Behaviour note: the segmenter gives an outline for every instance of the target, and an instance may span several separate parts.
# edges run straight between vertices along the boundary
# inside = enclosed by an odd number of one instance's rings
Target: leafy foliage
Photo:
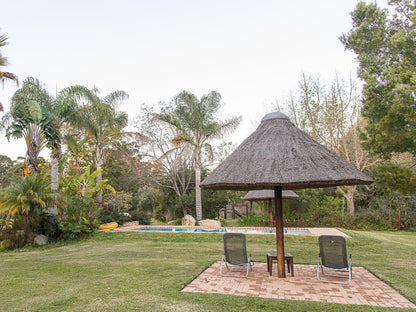
[[[19,176],[15,178],[12,184],[9,188],[0,190],[0,214],[5,214],[11,218],[18,217],[13,220],[17,220],[21,217],[23,221],[23,227],[12,227],[12,231],[23,230],[24,232],[24,241],[28,242],[32,241],[34,231],[38,224],[38,219],[35,213],[38,211],[46,208],[48,204],[54,201],[55,197],[50,189],[48,180],[41,174],[32,174],[34,175],[21,177]]]
[[[264,221],[267,220],[267,216],[259,214],[250,214],[248,217],[244,216],[239,218],[238,221],[238,225],[241,226],[264,226]]]
[[[359,62],[359,76],[365,81],[363,89],[364,101],[363,115],[368,118],[366,145],[368,149],[387,157],[393,152],[409,152],[415,155],[416,145],[414,138],[416,134],[416,97],[414,91],[416,87],[416,57],[415,50],[416,42],[415,7],[411,0],[392,0],[388,3],[395,8],[395,12],[390,16],[388,10],[382,9],[375,3],[369,3],[359,2],[352,14],[353,27],[347,34],[343,34],[340,38],[346,49],[354,51]]]
[[[9,157],[4,155],[0,155],[0,186],[3,186],[3,177],[8,170],[13,166],[13,162]]]
[[[373,167],[371,173],[375,180],[375,187],[381,194],[391,196],[395,194],[406,195],[414,194],[416,191],[416,174],[413,170],[398,165],[390,162],[386,162]]]
[[[104,201],[103,207],[100,211],[99,216],[101,222],[104,223],[112,222],[116,222],[121,226],[128,218],[130,209],[131,211],[132,194],[122,191],[121,192],[104,194],[103,199],[103,203]]]
[[[61,236],[64,239],[70,239],[72,240],[85,238],[96,232],[99,226],[98,220],[89,220],[85,218],[82,218],[81,222],[71,222],[68,220],[64,221],[59,224],[60,229],[62,233]]]
[[[6,80],[11,80],[16,82],[17,85],[18,83],[18,79],[16,75],[12,73],[8,72],[0,71],[0,81],[3,85]],[[8,38],[7,37],[5,34],[0,34],[0,48],[6,45],[7,43]],[[7,58],[2,55],[0,51],[0,67],[3,67],[7,65]],[[0,111],[3,111],[3,106],[1,102],[0,105]]]
[[[165,108],[161,113],[156,115],[157,118],[173,126],[177,131],[176,135],[172,139],[173,145],[178,146],[185,144],[189,144],[193,150],[195,177],[196,215],[197,219],[202,219],[202,208],[200,184],[201,178],[201,170],[202,166],[201,153],[203,149],[207,150],[210,156],[212,153],[212,148],[208,141],[216,138],[220,138],[224,135],[233,131],[239,125],[241,118],[236,116],[225,121],[219,121],[218,113],[221,103],[221,97],[218,92],[212,91],[208,94],[203,96],[199,100],[194,94],[184,91],[174,97],[173,102]]]

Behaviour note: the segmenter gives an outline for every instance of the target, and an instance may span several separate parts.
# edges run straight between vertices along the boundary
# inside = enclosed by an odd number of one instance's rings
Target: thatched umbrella
[[[371,184],[373,180],[346,161],[315,141],[309,136],[294,125],[287,116],[281,113],[270,113],[265,116],[258,128],[201,183],[201,188],[240,190],[274,189],[275,196],[277,249],[278,261],[278,277],[285,277],[282,205],[282,189],[294,190],[298,189],[328,187],[343,185]]]
[[[253,201],[260,201],[265,200],[263,201],[268,201],[270,224],[271,226],[273,224],[272,207],[272,199],[274,199],[274,190],[256,190],[252,191],[249,191],[243,198],[243,200],[250,201],[250,210]],[[285,199],[295,198],[299,198],[299,195],[298,195],[294,192],[290,190],[286,190],[282,191],[282,198]]]
[[[243,200],[252,201],[258,201],[270,199],[274,199],[274,191],[270,189],[266,189],[264,190],[259,190],[249,191],[243,198]],[[283,191],[282,192],[282,198],[285,199],[295,198],[299,198],[299,195],[294,192],[290,190],[285,190]]]

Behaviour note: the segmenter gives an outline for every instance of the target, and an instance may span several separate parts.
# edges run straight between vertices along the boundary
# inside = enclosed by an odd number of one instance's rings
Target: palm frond
[[[121,103],[129,99],[129,96],[127,92],[121,90],[117,90],[112,92],[105,97],[104,96],[103,102],[110,105],[116,112],[118,108]]]
[[[0,80],[4,86],[5,81],[9,80],[14,81],[15,81],[17,86],[19,85],[19,81],[17,75],[14,74],[9,72],[4,72],[0,71]],[[3,64],[0,64],[0,66],[5,66],[7,63],[6,58],[2,58]]]

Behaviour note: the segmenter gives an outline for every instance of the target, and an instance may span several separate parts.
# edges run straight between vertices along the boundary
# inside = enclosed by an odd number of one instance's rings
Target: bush
[[[81,225],[83,218],[90,219],[94,219],[96,216],[97,206],[95,201],[90,197],[83,197],[78,194],[77,195],[69,196],[68,198],[67,205],[64,207],[63,212],[62,220],[68,223],[77,223]]]
[[[238,220],[238,225],[241,226],[264,226],[264,221],[268,219],[266,216],[262,215],[259,215],[251,214],[247,217],[240,217]]]
[[[61,234],[61,230],[59,226],[60,219],[57,215],[40,211],[39,214],[39,226],[38,233],[49,237],[50,238],[58,238]]]
[[[180,217],[178,220],[177,218],[173,224],[176,225],[182,225],[182,220]]]
[[[24,219],[22,215],[17,215],[14,217],[8,217],[4,216],[1,220],[1,227],[0,238],[2,242],[1,246],[3,250],[10,248],[11,249],[23,247],[26,243],[26,238],[24,232]]]
[[[132,220],[139,221],[139,224],[144,225],[150,225],[151,221],[151,216],[147,214],[146,214],[141,211],[137,209],[131,212],[130,212]]]
[[[103,207],[100,211],[99,216],[101,222],[104,223],[112,222],[116,222],[121,225],[130,218],[127,213],[131,208],[132,194],[122,191],[115,194],[111,193],[106,194],[102,197],[104,202]]]
[[[61,238],[66,239],[80,239],[85,238],[96,232],[99,226],[99,220],[89,220],[84,217],[81,223],[75,223],[68,221],[59,222],[59,226],[61,231]]]

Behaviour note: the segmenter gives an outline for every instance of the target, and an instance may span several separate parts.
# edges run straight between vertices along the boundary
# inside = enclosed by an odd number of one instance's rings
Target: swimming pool
[[[135,231],[144,232],[164,232],[187,233],[233,233],[256,234],[275,234],[277,231],[270,229],[258,229],[236,228],[212,229],[198,229],[190,228],[192,229],[182,228],[162,228],[146,227],[144,228],[135,229]],[[295,234],[293,235],[302,234],[311,234],[309,230],[305,229],[284,229],[284,234]]]

